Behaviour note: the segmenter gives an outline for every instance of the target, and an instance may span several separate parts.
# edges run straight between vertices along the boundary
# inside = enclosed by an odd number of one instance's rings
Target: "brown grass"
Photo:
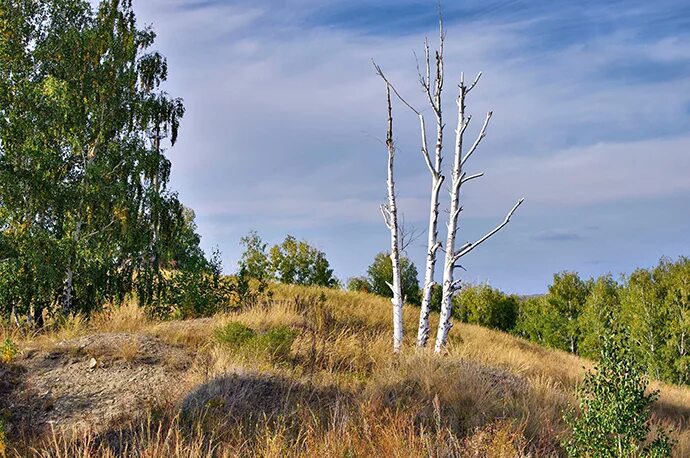
[[[548,350],[513,336],[472,325],[455,324],[447,354],[441,358],[413,348],[418,310],[406,306],[405,323],[407,346],[402,356],[391,355],[390,301],[367,294],[281,285],[273,285],[273,298],[251,308],[200,320],[161,322],[148,321],[139,308],[131,304],[107,309],[88,324],[74,318],[65,330],[21,342],[25,346],[54,342],[66,336],[96,332],[150,333],[171,344],[195,348],[197,357],[190,372],[190,388],[184,397],[115,425],[108,431],[77,431],[72,435],[55,434],[39,443],[16,443],[16,456],[161,457],[306,457],[433,456],[488,457],[561,456],[559,441],[567,431],[562,419],[563,412],[573,400],[574,389],[591,363],[563,352]],[[283,325],[299,331],[288,360],[276,361],[258,352],[230,350],[215,342],[214,330],[232,321],[240,322],[259,334]],[[655,424],[674,429],[673,436],[678,442],[676,456],[690,456],[690,388],[652,384],[662,392],[654,408]],[[136,347],[118,349],[123,359],[136,358]]]

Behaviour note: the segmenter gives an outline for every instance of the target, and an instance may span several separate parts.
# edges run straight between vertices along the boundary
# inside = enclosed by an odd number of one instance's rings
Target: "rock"
[[[96,359],[92,357],[89,361],[88,364],[88,368],[91,370],[95,369],[97,365],[97,361]]]

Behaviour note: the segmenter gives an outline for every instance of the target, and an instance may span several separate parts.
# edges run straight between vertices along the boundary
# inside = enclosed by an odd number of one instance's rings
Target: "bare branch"
[[[417,110],[410,104],[399,94],[397,90],[387,78],[380,67],[379,67],[372,58],[372,62],[376,71],[377,75],[381,77],[389,88],[391,89],[398,99],[416,114],[419,116],[420,114],[418,110]]]
[[[470,252],[475,248],[499,231],[509,223],[512,216],[519,206],[524,202],[524,198],[521,198],[510,211],[503,222],[476,242],[466,244],[459,252],[455,254],[453,258],[454,262]]]
[[[485,137],[487,128],[490,120],[493,114],[490,110],[487,114],[483,125],[479,135],[470,149],[462,160],[461,163],[461,168],[475,151],[481,142]]]
[[[480,79],[482,75],[482,72],[479,72],[473,83],[467,88],[466,93],[467,94],[476,86]]]
[[[394,286],[389,282],[387,281],[385,282],[394,293],[395,291]]]
[[[466,177],[465,177],[463,173],[463,177],[461,179],[461,184],[463,184],[474,179],[484,176],[484,173],[479,173]]]
[[[460,290],[461,288],[461,280],[456,280],[452,282],[450,288],[451,292],[454,293]]]
[[[431,159],[428,148],[426,129],[425,122],[423,115],[419,114],[420,125],[422,146],[421,151],[427,166],[431,174],[434,176],[438,173],[432,164]]]
[[[391,216],[386,204],[382,204],[381,203],[380,208],[384,221],[385,225],[390,229],[391,229]]]
[[[404,214],[400,224],[400,247],[401,251],[406,251],[406,248],[419,239],[422,234],[422,232],[413,226],[406,226],[405,221]]]

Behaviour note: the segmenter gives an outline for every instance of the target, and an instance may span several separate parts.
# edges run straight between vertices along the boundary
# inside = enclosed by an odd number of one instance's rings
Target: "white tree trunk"
[[[388,161],[387,184],[388,203],[381,205],[381,209],[385,223],[390,231],[391,245],[390,255],[393,275],[392,282],[389,286],[393,294],[392,300],[393,318],[393,351],[398,354],[402,348],[403,340],[403,301],[401,279],[399,242],[399,230],[395,190],[394,169],[395,148],[393,138],[393,124],[392,107],[390,91],[390,85],[386,82],[386,87],[388,110],[388,118],[386,143],[388,154]]]
[[[71,312],[73,299],[73,270],[70,263],[66,271],[63,290],[62,311],[64,316],[66,316]],[[80,237],[82,224],[81,219],[77,223],[75,233],[73,237],[73,242],[77,243]]]
[[[457,100],[458,110],[458,118],[456,130],[456,139],[451,180],[450,203],[450,209],[445,250],[445,258],[443,274],[441,312],[434,352],[439,353],[445,344],[451,327],[452,299],[457,287],[454,278],[454,263],[453,256],[455,252],[455,243],[459,213],[461,209],[459,201],[462,178],[462,151],[464,132],[469,122],[465,117],[465,99],[467,89],[461,77],[460,94]]]
[[[443,139],[442,93],[444,72],[443,67],[443,50],[444,38],[443,23],[440,21],[439,48],[436,54],[436,74],[433,95],[431,90],[430,65],[430,56],[428,44],[425,40],[425,51],[426,73],[425,78],[420,75],[420,79],[436,118],[437,135],[435,149],[434,162],[432,166],[426,140],[426,130],[423,116],[419,114],[422,136],[422,152],[431,176],[431,187],[427,250],[426,254],[425,271],[417,339],[417,348],[426,347],[430,334],[429,318],[431,310],[431,303],[432,289],[435,284],[435,274],[436,254],[441,245],[438,241],[438,230],[439,196],[444,177],[441,172]]]
[[[464,183],[483,176],[482,172],[469,176],[462,170],[466,162],[470,158],[486,135],[486,131],[493,112],[488,112],[478,137],[463,157],[463,144],[464,134],[470,121],[471,117],[466,115],[465,99],[467,95],[476,85],[481,77],[481,72],[469,87],[465,85],[464,76],[461,75],[460,92],[457,102],[458,108],[458,116],[450,197],[451,201],[446,242],[441,311],[435,346],[435,353],[440,353],[446,345],[448,334],[452,326],[452,301],[455,294],[460,288],[460,281],[454,278],[454,270],[459,267],[458,261],[509,223],[511,216],[525,199],[520,199],[510,211],[502,223],[474,243],[467,243],[456,250],[456,241],[459,215],[462,210],[460,203],[461,188]]]

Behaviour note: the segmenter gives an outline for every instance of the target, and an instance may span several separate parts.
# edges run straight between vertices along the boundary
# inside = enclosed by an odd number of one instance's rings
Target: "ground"
[[[275,285],[272,296],[249,308],[240,308],[211,318],[164,322],[151,320],[134,304],[108,310],[87,322],[78,318],[51,335],[14,337],[22,350],[11,363],[0,365],[0,417],[5,423],[8,456],[180,457],[283,456],[444,456],[491,457],[563,456],[559,443],[568,433],[561,416],[574,404],[574,388],[591,363],[562,352],[548,350],[518,338],[476,326],[455,324],[446,356],[414,351],[413,342],[417,308],[405,308],[406,332],[411,342],[400,357],[391,354],[389,301],[368,294]],[[662,392],[654,408],[654,424],[673,431],[677,457],[690,456],[690,389],[654,383]],[[248,329],[246,338],[228,337],[228,329]]]

